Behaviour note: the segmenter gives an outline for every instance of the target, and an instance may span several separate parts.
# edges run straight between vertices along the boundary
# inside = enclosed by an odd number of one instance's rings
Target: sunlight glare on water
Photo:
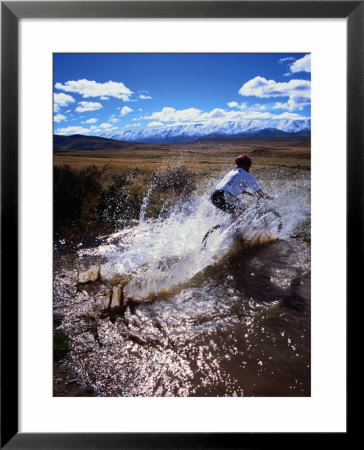
[[[268,192],[279,196],[275,200],[263,203],[262,207],[274,208],[282,217],[283,226],[278,236],[270,236],[257,229],[253,233],[249,221],[231,222],[230,217],[214,208],[207,193],[191,199],[184,205],[179,205],[164,219],[145,219],[148,201],[143,202],[145,208],[139,224],[106,236],[98,247],[78,250],[76,262],[86,269],[90,264],[101,263],[101,281],[80,286],[75,282],[76,268],[56,267],[54,282],[54,315],[62,318],[62,328],[70,338],[70,350],[65,363],[100,396],[273,396],[310,395],[310,245],[304,241],[290,238],[298,224],[309,219],[310,208],[308,183],[301,180],[281,185],[270,184]],[[118,315],[99,314],[96,305],[110,290],[116,276],[130,276],[123,292],[129,302]],[[222,225],[217,234],[203,246],[202,240],[207,231],[216,224]],[[244,218],[255,208],[255,201],[251,203]]]
[[[278,235],[270,234],[269,228],[263,223],[254,219],[257,207],[256,200],[245,202],[249,205],[241,221],[232,222],[230,216],[218,210],[210,203],[208,195],[194,198],[182,208],[176,208],[167,219],[144,221],[145,211],[150,192],[144,198],[139,226],[121,231],[110,236],[107,243],[94,250],[80,251],[81,255],[91,254],[105,257],[107,261],[102,267],[102,275],[106,278],[117,273],[121,275],[134,274],[125,288],[126,297],[140,302],[152,295],[167,291],[189,280],[206,267],[214,263],[225,254],[231,250],[236,237],[255,243],[268,241],[277,238],[283,238],[291,233],[295,226],[306,217],[309,211],[308,195],[303,188],[291,186],[285,190],[280,189],[278,197],[274,201],[260,203],[259,208],[275,208],[284,219],[282,229]],[[209,229],[216,224],[222,225],[220,231],[215,233],[205,248],[202,247],[202,238]],[[291,196],[294,191],[296,196]]]

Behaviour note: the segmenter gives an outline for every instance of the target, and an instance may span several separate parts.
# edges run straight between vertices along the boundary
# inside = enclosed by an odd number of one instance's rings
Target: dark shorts
[[[239,210],[239,206],[231,204],[226,201],[225,194],[223,190],[216,190],[211,196],[211,201],[215,207],[216,207],[225,212],[229,213],[233,213]]]

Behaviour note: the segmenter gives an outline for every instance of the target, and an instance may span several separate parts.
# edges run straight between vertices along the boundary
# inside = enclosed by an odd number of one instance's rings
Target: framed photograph
[[[347,302],[358,281],[362,230],[363,18],[363,2],[178,2],[13,2],[2,2],[2,238],[1,445],[6,448],[222,448],[262,446],[267,439],[309,439],[311,433],[335,433],[336,438],[347,438]]]

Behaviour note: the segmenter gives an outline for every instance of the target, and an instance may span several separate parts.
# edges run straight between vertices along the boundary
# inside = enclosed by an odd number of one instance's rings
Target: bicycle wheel
[[[277,237],[281,231],[283,226],[282,222],[282,218],[280,214],[276,210],[272,209],[268,209],[257,212],[253,219],[253,225],[255,229],[259,229],[263,233],[269,236]]]
[[[211,235],[217,236],[218,235],[217,230],[219,230],[221,226],[222,225],[218,224],[208,230],[208,231],[203,238],[202,243],[203,248],[207,248],[206,247],[208,241],[211,242]]]

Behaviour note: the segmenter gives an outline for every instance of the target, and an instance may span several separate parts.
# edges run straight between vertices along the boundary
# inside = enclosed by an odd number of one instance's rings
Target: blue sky
[[[251,119],[291,119],[310,118],[311,63],[309,54],[295,53],[241,54],[64,54],[56,53],[54,57],[54,133],[68,135],[76,134],[97,135],[131,130],[161,128],[169,125]]]

